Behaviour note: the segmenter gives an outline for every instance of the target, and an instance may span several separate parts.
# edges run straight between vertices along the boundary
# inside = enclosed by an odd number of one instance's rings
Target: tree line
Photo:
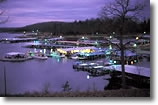
[[[118,29],[120,22],[119,24],[119,19],[115,18],[108,18],[100,19],[102,18],[98,18],[94,19],[88,19],[84,21],[65,22],[47,22],[34,24],[19,28],[0,28],[0,31],[7,32],[9,31],[14,32],[24,32],[22,31],[31,32],[36,32],[37,30],[41,32],[49,32],[55,35],[61,34],[66,35],[70,35],[87,34],[91,35],[100,34],[109,34],[113,32],[117,32],[119,31]],[[129,20],[127,17],[125,25],[125,34],[134,34],[141,33],[145,32],[150,33],[150,19],[147,19],[143,21],[136,21],[129,18]]]

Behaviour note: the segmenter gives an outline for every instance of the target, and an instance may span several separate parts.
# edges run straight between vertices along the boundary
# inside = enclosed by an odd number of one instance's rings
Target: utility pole
[[[4,93],[5,97],[7,94],[7,90],[6,77],[6,70],[4,65],[4,83],[5,95]]]

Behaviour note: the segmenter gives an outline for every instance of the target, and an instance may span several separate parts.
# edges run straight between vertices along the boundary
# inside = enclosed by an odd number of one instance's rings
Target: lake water
[[[0,62],[0,94],[4,94],[4,65],[6,69],[7,83],[7,93],[11,94],[15,94],[28,92],[32,92],[36,91],[38,92],[42,92],[45,87],[49,84],[49,91],[52,92],[59,92],[63,90],[62,85],[66,83],[66,81],[68,81],[70,86],[71,89],[72,87],[72,91],[83,91],[96,89],[97,90],[104,90],[104,87],[108,85],[108,81],[104,79],[110,76],[107,75],[98,77],[92,77],[88,78],[88,76],[87,72],[81,72],[83,71],[78,72],[73,69],[72,67],[74,60],[63,58],[48,58],[48,60],[35,60],[35,59],[23,62]],[[10,44],[4,43],[0,43],[0,57],[4,56],[6,53],[11,52],[24,52],[24,53],[29,50],[33,50],[34,49],[25,48],[21,47],[28,43],[14,43]],[[17,36],[23,34],[14,34],[0,33],[0,38],[8,38]]]

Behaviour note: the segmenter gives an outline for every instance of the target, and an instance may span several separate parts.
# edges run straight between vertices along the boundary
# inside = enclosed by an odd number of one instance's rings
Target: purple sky
[[[9,16],[9,20],[8,22],[4,24],[0,24],[0,27],[19,27],[31,24],[40,22],[55,21],[61,21],[70,22],[76,20],[83,20],[87,19],[94,18],[98,17],[98,12],[99,12],[101,7],[106,3],[108,3],[112,1],[113,0],[8,0],[8,1],[0,5],[6,12],[5,13],[0,19],[1,19],[6,16]],[[150,15],[150,5],[149,0],[135,0],[137,1],[145,1],[149,2],[146,4],[148,4],[144,11],[144,15],[145,17],[149,17]],[[133,1],[135,1],[134,0],[130,0]]]

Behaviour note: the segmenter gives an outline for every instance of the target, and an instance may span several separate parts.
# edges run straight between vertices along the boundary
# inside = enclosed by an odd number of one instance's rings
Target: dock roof
[[[80,50],[92,49],[96,49],[96,47],[76,47],[74,48],[67,48],[61,49],[59,50],[66,51],[67,53],[67,51]]]

